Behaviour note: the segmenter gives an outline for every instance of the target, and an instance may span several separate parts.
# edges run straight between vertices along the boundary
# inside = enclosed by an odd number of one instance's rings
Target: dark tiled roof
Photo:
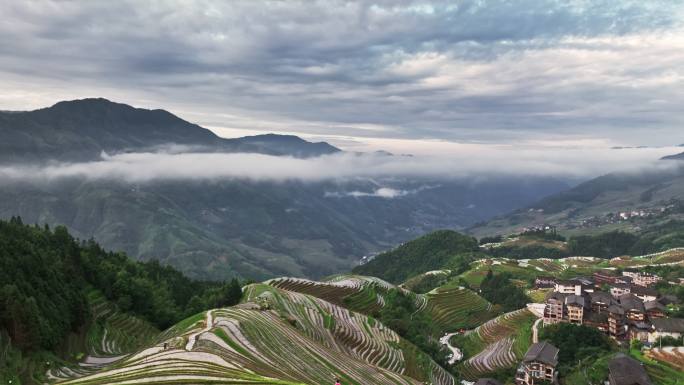
[[[616,357],[611,360],[609,364],[609,377],[611,385],[653,385],[641,363],[630,357],[628,357],[622,353],[619,353]]]
[[[593,285],[594,281],[590,278],[581,276],[582,277],[576,277],[572,280],[574,280],[580,283],[585,286],[589,286]]]
[[[599,324],[608,322],[608,313],[605,311],[601,312],[589,312],[587,316],[585,316],[585,320],[589,322],[597,323]]]
[[[627,293],[619,297],[619,301],[621,306],[625,311],[634,310],[641,312],[645,312],[644,302],[633,294]]]
[[[557,365],[558,361],[558,357],[559,349],[549,343],[545,341],[538,343],[532,344],[525,355],[523,359],[524,362],[533,362],[535,361],[544,363],[553,366]]]
[[[594,292],[589,294],[592,303],[602,303],[610,305],[610,304],[614,303],[613,297],[608,293],[606,292],[600,291],[596,291]]]
[[[502,385],[502,383],[494,379],[488,378],[479,378],[475,383],[475,385]]]
[[[666,309],[665,305],[655,300],[654,301],[650,301],[644,302],[644,306],[647,311],[654,310],[658,310],[665,311]]]
[[[647,295],[657,297],[658,295],[657,289],[649,288],[636,285],[631,287],[631,293],[633,293],[639,295]]]
[[[623,309],[620,305],[615,304],[608,307],[608,309],[609,313],[612,313],[622,315],[625,313]]]
[[[551,292],[546,295],[546,300],[553,299],[559,300],[560,301],[564,301],[567,296],[567,294],[556,292]]]
[[[651,326],[649,323],[641,321],[637,322],[631,322],[632,326],[638,329],[645,330],[650,330]]]
[[[570,295],[565,298],[565,304],[568,305],[573,305],[583,307],[585,306],[585,298],[582,296],[574,295]]]
[[[659,318],[652,320],[653,327],[656,331],[675,332],[684,333],[684,319],[680,318]]]

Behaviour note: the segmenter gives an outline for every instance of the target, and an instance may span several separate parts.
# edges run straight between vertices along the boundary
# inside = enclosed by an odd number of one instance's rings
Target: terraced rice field
[[[492,304],[471,290],[456,286],[451,286],[447,285],[434,290],[424,296],[427,300],[420,310],[429,313],[435,323],[439,326],[442,331],[449,332],[463,328],[467,329],[475,327],[496,316],[496,309],[493,308]]]
[[[618,257],[610,260],[610,265],[617,267],[631,267],[651,265],[684,264],[684,248],[674,248],[662,252],[633,257]]]
[[[96,374],[62,383],[69,384],[108,384],[112,383],[141,384],[193,383],[250,384],[318,384],[331,383],[336,376],[347,384],[377,384],[381,385],[418,384],[428,381],[437,385],[454,385],[454,378],[432,361],[420,379],[407,376],[407,362],[419,362],[408,349],[401,349],[405,343],[396,333],[364,315],[349,310],[312,296],[261,284],[245,287],[246,302],[234,307],[214,310],[190,318],[161,334],[155,345],[127,357],[116,365]],[[162,348],[165,342],[169,349]]]
[[[531,325],[537,319],[528,309],[523,309],[507,313],[483,324],[467,334],[465,342],[471,352],[479,350],[480,351],[461,364],[459,370],[464,377],[472,380],[502,368],[512,367],[517,364],[531,343],[530,335]]]
[[[88,301],[94,321],[89,327],[86,337],[87,352],[84,359],[77,364],[72,364],[51,369],[47,372],[47,377],[52,380],[65,380],[89,375],[115,363],[128,354],[153,341],[159,333],[157,329],[145,321],[117,311],[116,307],[105,299],[103,295],[95,290],[88,294]]]
[[[441,278],[443,279],[447,277],[452,272],[449,270],[434,270],[412,277],[400,285],[400,287],[404,288],[411,291],[426,280],[437,278]]]
[[[349,308],[355,311],[367,314],[371,314],[377,311],[384,306],[384,300],[382,292],[396,287],[395,286],[380,279],[372,277],[344,275],[338,276],[328,281],[314,281],[297,278],[281,278],[270,280],[265,283],[275,287],[286,290],[311,295],[337,305]]]
[[[661,348],[654,348],[649,350],[647,354],[648,357],[658,361],[663,362],[681,371],[684,371],[684,347],[665,347]]]
[[[373,314],[381,309],[385,304],[384,294],[389,290],[396,289],[408,294],[414,294],[400,286],[396,286],[379,278],[355,275],[340,275],[325,281],[313,281],[305,279],[284,277],[270,280],[264,283],[281,289],[310,295],[363,314]],[[423,295],[415,295],[417,307],[424,306],[426,300]]]
[[[529,260],[528,264],[537,268],[541,271],[552,273],[556,273],[560,272],[566,268],[564,265],[555,260],[544,258],[539,259],[533,259]]]

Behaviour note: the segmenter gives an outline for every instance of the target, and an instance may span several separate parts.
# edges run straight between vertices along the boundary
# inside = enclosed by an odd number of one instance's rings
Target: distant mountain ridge
[[[91,180],[75,177],[58,179],[45,183],[14,181],[0,184],[0,219],[19,215],[28,223],[64,224],[78,238],[96,240],[109,250],[121,250],[138,259],[156,259],[169,264],[196,278],[222,280],[233,276],[260,279],[283,275],[315,278],[349,270],[362,256],[387,249],[404,241],[441,228],[460,229],[567,188],[565,182],[549,177],[503,177],[484,180],[432,178],[360,178],[312,182],[295,181],[279,182],[241,179],[181,180],[150,181],[138,183],[114,179]],[[0,113],[0,165],[50,162],[81,162],[101,159],[101,153],[156,151],[173,143],[183,151],[244,152],[307,158],[338,153],[339,149],[324,142],[313,144],[295,136],[269,134],[233,139],[220,138],[212,132],[163,110],[145,110],[102,99],[85,99],[58,103],[51,107],[33,111]],[[398,196],[377,196],[381,187],[401,191]]]
[[[526,228],[530,228],[544,224],[558,226],[560,230],[568,230],[574,232],[580,232],[595,228],[635,230],[670,219],[680,219],[680,206],[684,199],[684,166],[676,166],[666,170],[648,170],[639,172],[606,174],[587,181],[567,190],[548,196],[533,204],[471,227],[469,231],[472,235],[481,236],[499,234],[503,235],[519,232]],[[664,157],[665,160],[680,159],[675,157]],[[620,218],[621,213],[626,217]]]
[[[662,160],[684,160],[684,152],[682,153],[676,154],[663,157]]]
[[[103,151],[109,153],[148,150],[167,144],[179,144],[196,147],[203,151],[222,152],[248,152],[275,155],[288,155],[303,158],[335,153],[341,151],[325,142],[311,143],[295,136],[270,134],[231,139],[221,138],[209,130],[184,120],[164,110],[158,109],[151,110],[138,108],[100,98],[93,98],[59,102],[50,107],[32,111],[0,112],[0,135],[3,139],[0,155],[0,162],[19,162],[47,160],[72,161],[85,161],[97,159]]]

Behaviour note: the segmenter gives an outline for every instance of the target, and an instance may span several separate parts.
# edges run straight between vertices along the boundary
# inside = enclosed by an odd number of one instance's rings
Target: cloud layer
[[[476,180],[481,177],[521,175],[547,175],[562,178],[585,178],[613,171],[650,171],[672,169],[678,162],[657,160],[660,156],[676,152],[678,148],[635,148],[615,150],[591,149],[580,147],[556,152],[545,147],[516,148],[481,145],[474,145],[447,156],[391,156],[375,153],[362,154],[342,153],[306,159],[242,153],[129,153],[114,155],[103,154],[102,160],[80,163],[62,163],[39,166],[11,165],[0,166],[0,181],[7,183],[12,181],[51,182],[65,178],[81,178],[93,180],[120,180],[136,183],[165,180],[197,180],[242,179],[257,181],[282,181],[295,180],[307,182],[328,181],[347,181],[359,178],[421,178],[429,180],[439,180],[468,177]],[[396,190],[379,186],[374,192],[351,192],[346,195],[389,197],[395,197],[417,192]],[[421,188],[431,188],[427,185]]]
[[[289,132],[320,136],[341,136],[363,141],[370,138],[433,139],[466,142],[512,143],[529,139],[576,138],[605,139],[616,145],[669,145],[684,142],[682,131],[684,95],[684,6],[682,1],[555,1],[549,0],[495,1],[267,1],[243,1],[223,2],[196,1],[136,2],[3,2],[0,6],[0,55],[1,109],[24,109],[49,105],[60,99],[101,96],[146,107],[167,108],[188,119],[216,129]]]

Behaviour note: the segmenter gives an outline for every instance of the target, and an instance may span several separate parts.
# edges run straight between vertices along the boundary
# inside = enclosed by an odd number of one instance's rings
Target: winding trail
[[[534,323],[532,329],[533,335],[532,337],[533,341],[531,342],[536,343],[540,342],[539,341],[538,336],[538,329],[539,325],[543,320],[543,318],[538,318]]]
[[[185,350],[190,351],[193,349],[199,335],[203,333],[208,332],[213,326],[213,316],[211,311],[207,311],[206,316],[206,324],[205,328],[195,333],[191,334],[188,338],[188,342],[185,347]]]
[[[447,346],[447,348],[453,353],[449,359],[448,364],[452,365],[459,361],[463,358],[463,354],[460,349],[451,345],[450,342],[451,337],[459,333],[449,333],[440,338],[439,342],[443,345]]]

